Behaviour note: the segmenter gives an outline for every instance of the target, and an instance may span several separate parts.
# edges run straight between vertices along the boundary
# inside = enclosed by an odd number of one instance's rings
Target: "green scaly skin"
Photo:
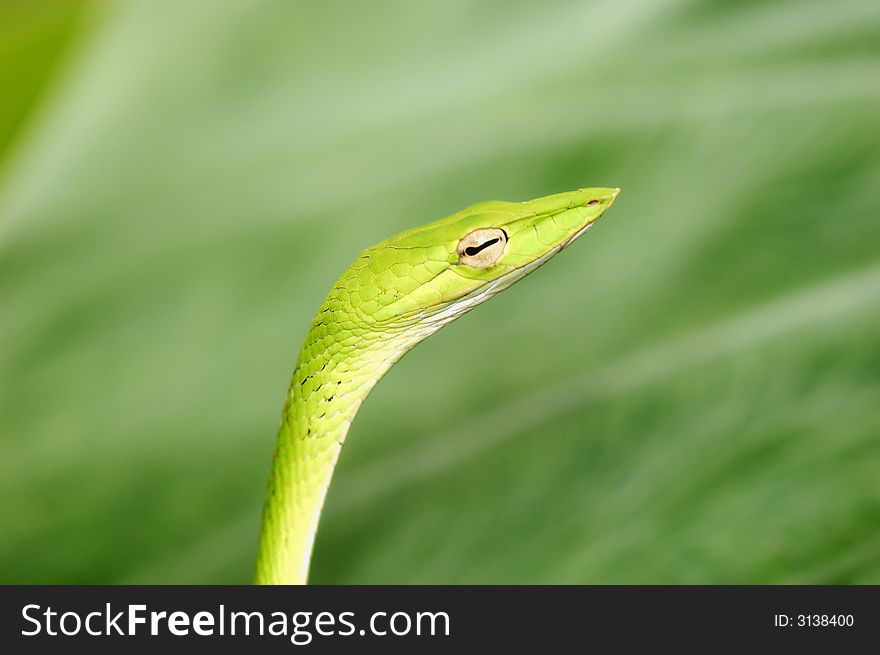
[[[439,221],[399,234],[363,252],[341,276],[321,306],[307,336],[286,398],[272,466],[257,559],[256,584],[305,584],[321,510],[339,453],[354,416],[371,389],[396,361],[426,337],[525,276],[585,232],[613,202],[620,189],[588,188],[523,202],[482,202]],[[461,240],[480,228],[501,228],[508,237],[496,261],[485,267],[467,265]]]

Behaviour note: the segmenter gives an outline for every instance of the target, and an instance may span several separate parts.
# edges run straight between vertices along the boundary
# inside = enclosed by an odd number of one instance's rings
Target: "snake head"
[[[544,263],[587,231],[611,205],[619,193],[618,188],[586,188],[523,202],[488,201],[472,206],[446,218],[397,235],[365,251],[340,280],[336,288],[341,291],[336,300],[349,303],[348,310],[367,324],[413,329],[426,335],[503,290]]]

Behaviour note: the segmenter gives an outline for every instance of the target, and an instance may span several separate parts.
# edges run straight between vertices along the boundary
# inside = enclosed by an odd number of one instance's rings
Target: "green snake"
[[[336,463],[352,421],[369,392],[394,363],[423,339],[527,275],[587,231],[613,202],[620,190],[615,188],[586,188],[523,202],[491,201],[477,204],[443,219],[396,235],[364,251],[340,277],[321,306],[306,336],[284,405],[270,476],[257,557],[256,584],[305,584],[321,511]]]

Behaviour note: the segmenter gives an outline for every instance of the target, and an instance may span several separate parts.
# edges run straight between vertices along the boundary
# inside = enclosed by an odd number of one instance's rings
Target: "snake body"
[[[433,223],[398,234],[364,251],[337,281],[322,304],[305,339],[286,399],[272,464],[257,557],[256,584],[305,584],[321,511],[338,456],[355,415],[371,389],[396,361],[423,339],[534,270],[590,228],[616,198],[619,188],[587,188],[522,202],[485,201]]]

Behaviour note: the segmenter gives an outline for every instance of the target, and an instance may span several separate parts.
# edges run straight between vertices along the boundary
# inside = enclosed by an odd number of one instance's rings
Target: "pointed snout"
[[[620,192],[620,188],[583,188],[574,193],[582,194],[584,198],[582,205],[587,207],[599,205],[607,207],[612,204]]]

